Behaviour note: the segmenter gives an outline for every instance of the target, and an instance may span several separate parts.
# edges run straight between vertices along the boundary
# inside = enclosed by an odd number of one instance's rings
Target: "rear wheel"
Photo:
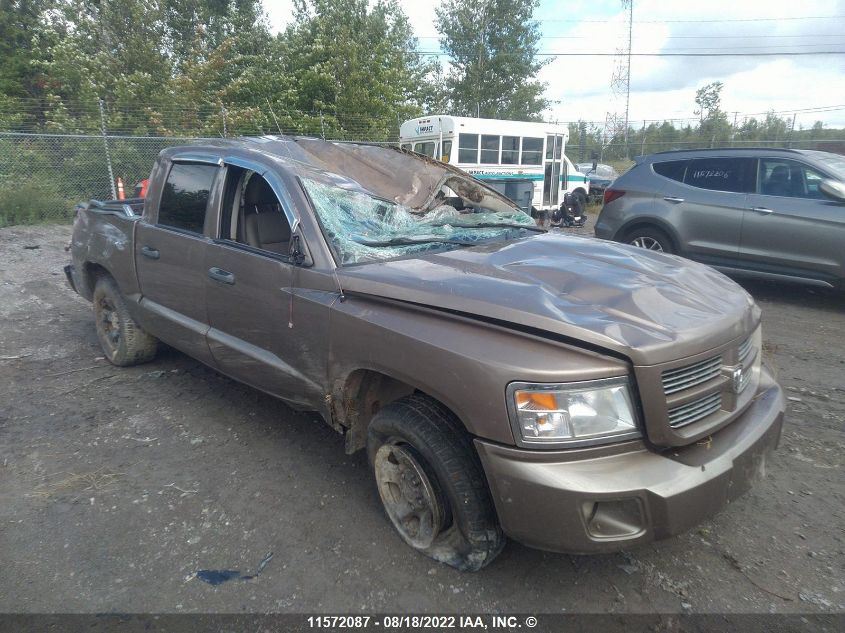
[[[128,366],[147,362],[153,359],[157,350],[157,339],[143,331],[130,315],[124,299],[115,281],[110,276],[101,276],[96,283],[92,299],[97,335],[106,358],[113,364],[119,366]]]
[[[497,521],[494,507],[482,468],[470,438],[454,414],[438,402],[423,395],[412,395],[389,404],[374,416],[368,431],[368,455],[385,512],[396,530],[408,545],[429,557],[464,571],[475,571],[490,563],[502,549],[506,540]]]
[[[628,244],[653,251],[674,254],[675,250],[671,241],[667,234],[659,229],[651,227],[643,227],[631,231],[627,233],[623,241]]]

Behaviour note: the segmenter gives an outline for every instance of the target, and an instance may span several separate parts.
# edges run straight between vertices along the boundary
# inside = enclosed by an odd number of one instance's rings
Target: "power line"
[[[787,21],[827,19],[833,20],[845,18],[845,15],[830,15],[828,16],[798,16],[776,17],[747,18],[725,19],[671,19],[649,20],[636,20],[633,24],[652,24],[675,23],[733,23],[740,22]],[[618,20],[606,19],[541,19],[535,21],[542,22],[567,23],[613,23]]]
[[[832,37],[845,37],[845,33],[840,34],[812,34],[770,35],[693,35],[667,36],[663,39],[765,39],[790,38],[809,38]],[[595,36],[577,35],[566,36],[541,36],[537,38],[542,40],[595,39]],[[417,36],[416,39],[437,40],[441,39],[441,36]],[[633,36],[634,41],[640,38],[651,40],[655,38],[643,35],[643,36]]]
[[[825,51],[793,51],[771,52],[721,52],[701,53],[679,52],[630,53],[634,57],[745,57],[778,56],[783,57],[817,55],[845,55],[845,50],[834,51],[827,50]],[[616,57],[616,52],[539,52],[535,55],[546,57]],[[448,53],[440,51],[405,51],[405,53],[434,56],[444,56],[448,57]],[[501,56],[508,55],[510,53],[497,53]]]

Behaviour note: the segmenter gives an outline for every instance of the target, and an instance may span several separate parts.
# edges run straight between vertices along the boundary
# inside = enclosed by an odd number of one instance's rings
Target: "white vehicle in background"
[[[553,211],[561,206],[565,192],[573,193],[584,205],[589,191],[589,178],[578,171],[565,155],[565,145],[568,138],[568,128],[555,124],[434,115],[407,120],[400,127],[400,147],[455,165],[497,189],[529,211]],[[533,191],[527,188],[528,181],[532,184]]]

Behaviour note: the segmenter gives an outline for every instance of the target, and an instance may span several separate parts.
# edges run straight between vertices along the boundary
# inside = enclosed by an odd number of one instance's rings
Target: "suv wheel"
[[[643,249],[672,254],[676,253],[668,235],[659,229],[650,227],[635,229],[628,233],[622,241],[626,243]]]
[[[119,366],[128,366],[147,362],[153,359],[157,350],[157,339],[142,330],[130,315],[124,299],[114,280],[107,276],[101,276],[96,283],[92,299],[96,330],[100,344],[107,359],[113,364]]]
[[[482,468],[470,438],[454,414],[438,402],[423,395],[415,394],[390,403],[374,416],[368,430],[368,455],[385,512],[399,534],[408,545],[427,556],[463,571],[476,571],[487,565],[498,555],[505,543]]]

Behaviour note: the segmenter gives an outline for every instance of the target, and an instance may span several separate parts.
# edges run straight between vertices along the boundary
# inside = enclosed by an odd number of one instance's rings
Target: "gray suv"
[[[636,164],[616,180],[604,195],[604,205],[595,227],[596,236],[654,250],[678,254],[734,274],[775,279],[800,281],[828,287],[845,288],[845,157],[821,151],[778,149],[712,149],[665,152],[636,158]]]

